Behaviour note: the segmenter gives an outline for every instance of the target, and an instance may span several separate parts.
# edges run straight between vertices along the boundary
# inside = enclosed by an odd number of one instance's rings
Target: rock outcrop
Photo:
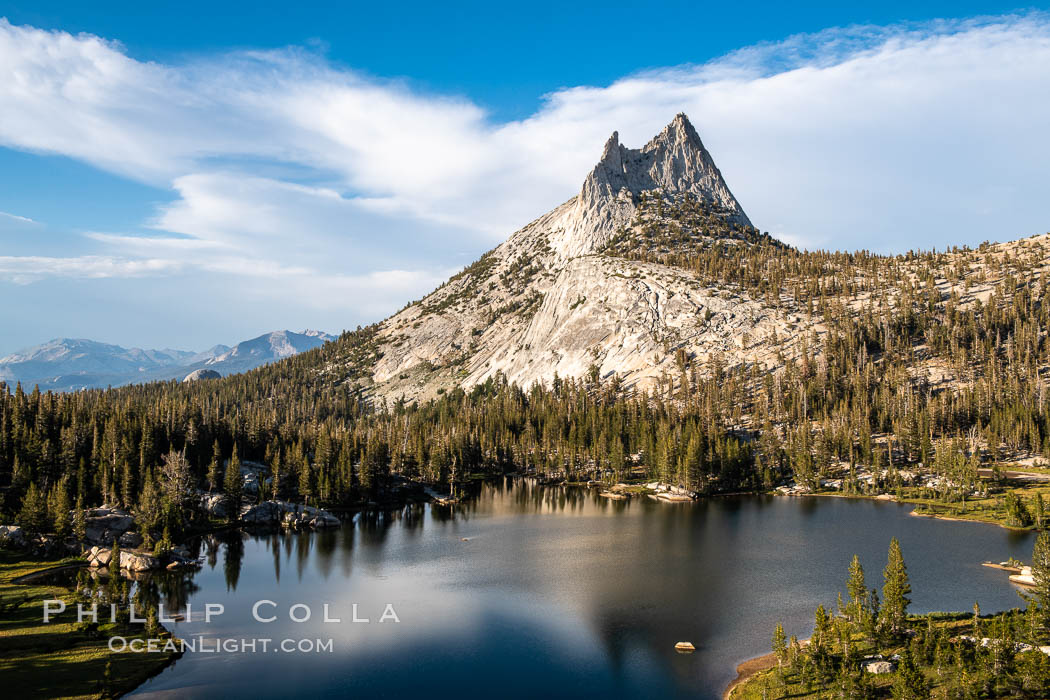
[[[85,523],[86,540],[91,543],[98,544],[112,544],[113,540],[118,540],[135,525],[134,518],[123,510],[106,506],[88,511]]]
[[[112,554],[111,549],[93,546],[85,555],[89,566],[93,568],[103,568],[108,567],[112,558]]]
[[[207,515],[217,518],[223,518],[227,517],[226,497],[222,494],[201,494],[201,508]]]
[[[628,224],[634,215],[636,198],[644,192],[659,191],[664,193],[691,194],[724,210],[729,223],[751,226],[750,221],[724,181],[710,154],[685,114],[679,113],[664,130],[641,149],[630,149],[619,143],[618,131],[613,133],[606,144],[599,162],[587,177],[564,223],[564,229],[552,236],[551,247],[566,259],[595,252],[613,236],[618,229]]]
[[[27,542],[27,538],[22,528],[16,525],[5,526],[0,526],[0,548],[5,548],[16,549],[24,547]]]
[[[122,551],[120,553],[120,568],[128,571],[137,572],[153,570],[161,568],[161,564],[159,559],[151,555],[136,552]]]
[[[864,662],[863,666],[864,670],[870,673],[879,675],[891,673],[895,671],[897,667],[894,662],[886,660],[873,660]]]
[[[119,545],[123,548],[135,549],[141,546],[144,540],[143,536],[136,532],[125,532],[125,533],[118,538]]]
[[[119,569],[134,572],[144,572],[162,568],[161,560],[149,554],[138,552],[120,550]],[[113,562],[113,553],[111,549],[94,546],[86,554],[88,565],[93,568],[109,568]]]
[[[327,511],[310,506],[279,501],[272,500],[251,506],[242,511],[240,522],[247,525],[279,525],[292,528],[313,528],[318,529],[332,527],[338,527],[341,523],[338,517]]]
[[[183,382],[190,382],[215,379],[219,379],[223,376],[219,372],[209,369],[197,369],[187,375],[183,380]]]

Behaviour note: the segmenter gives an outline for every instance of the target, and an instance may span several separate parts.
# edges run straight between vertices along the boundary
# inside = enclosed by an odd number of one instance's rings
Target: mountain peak
[[[659,144],[680,144],[684,147],[691,147],[702,152],[706,152],[699,135],[685,113],[680,111],[674,118],[660,133],[649,142],[643,150],[651,150]]]
[[[686,115],[678,114],[644,146],[628,149],[614,130],[601,147],[599,159],[584,179],[579,194],[512,234],[508,239],[427,296],[369,330],[368,346],[342,343],[336,349],[345,360],[326,365],[338,380],[365,389],[374,400],[432,397],[454,386],[468,387],[498,377],[526,386],[560,377],[583,377],[597,365],[602,377],[613,373],[642,388],[659,387],[676,363],[671,348],[681,348],[697,359],[724,352],[743,359],[749,350],[742,334],[767,338],[780,321],[741,291],[725,297],[695,270],[676,267],[667,253],[708,250],[711,240],[751,241],[749,222]]]
[[[573,257],[593,252],[599,248],[633,217],[638,196],[647,191],[659,191],[668,197],[685,194],[704,200],[718,208],[730,224],[751,226],[751,222],[723,179],[721,174],[685,113],[678,113],[660,133],[641,149],[629,149],[620,143],[618,132],[614,131],[606,142],[600,159],[584,182],[571,212],[565,221],[562,234],[552,241],[552,247],[564,257]]]

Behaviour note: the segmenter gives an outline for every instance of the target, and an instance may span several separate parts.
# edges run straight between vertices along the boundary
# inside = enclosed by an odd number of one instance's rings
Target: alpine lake
[[[340,528],[315,532],[226,532],[193,542],[204,563],[198,571],[161,574],[144,583],[177,621],[164,626],[197,646],[132,694],[151,698],[424,697],[720,697],[741,661],[768,652],[774,625],[782,621],[787,634],[809,637],[817,604],[833,609],[853,554],[860,555],[869,587],[880,587],[890,538],[901,542],[913,589],[909,612],[970,610],[976,600],[985,614],[1024,605],[1004,571],[981,566],[982,560],[1030,559],[1034,536],[985,524],[912,517],[910,505],[845,498],[741,496],[672,504],[651,499],[611,500],[583,487],[539,485],[529,479],[507,479],[478,486],[470,497],[454,506],[416,504],[395,510],[358,512]],[[692,642],[697,651],[683,655],[673,648],[678,641]]]

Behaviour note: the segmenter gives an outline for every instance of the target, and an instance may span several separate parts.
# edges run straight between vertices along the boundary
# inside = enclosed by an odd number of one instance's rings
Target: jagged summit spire
[[[632,150],[620,144],[618,131],[613,131],[603,149],[602,155],[596,167],[596,172],[602,170],[624,173],[626,167],[625,156],[633,153],[650,154],[666,151],[681,153],[690,152],[710,161],[710,156],[707,152],[698,134],[685,113],[679,112],[663,130],[640,149]],[[621,187],[631,187],[630,183],[626,182],[621,183]],[[713,167],[713,160],[708,164]]]
[[[613,131],[605,145],[599,162],[599,166],[603,164],[614,170],[622,170],[621,149],[624,148],[620,145],[618,131]]]
[[[644,150],[649,149],[659,142],[687,144],[701,150],[705,150],[699,135],[684,112],[679,112],[667,126],[655,137],[648,143]]]
[[[684,113],[679,113],[660,133],[641,149],[629,149],[620,143],[618,132],[614,131],[604,146],[600,159],[584,182],[570,218],[566,221],[564,233],[554,247],[568,257],[589,253],[598,248],[633,217],[636,199],[642,192],[658,190],[669,196],[688,194],[705,200],[719,208],[730,223],[751,226],[750,221],[724,181],[710,154],[704,146],[697,132]]]
[[[614,131],[606,143],[600,160],[583,185],[580,196],[585,198],[588,194],[617,195],[625,188],[634,197],[646,190],[661,189],[667,194],[688,193],[702,197],[723,207],[736,222],[751,225],[739,204],[730,192],[713,160],[687,116],[679,112],[661,132],[640,149],[630,149],[620,144],[618,132]],[[603,192],[594,192],[593,184],[598,184]]]

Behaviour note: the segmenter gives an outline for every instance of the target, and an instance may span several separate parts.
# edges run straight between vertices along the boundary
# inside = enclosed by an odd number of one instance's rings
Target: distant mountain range
[[[198,370],[211,370],[223,376],[241,372],[315,348],[336,337],[323,332],[308,330],[298,333],[283,330],[269,333],[239,343],[232,347],[220,344],[200,352],[172,349],[148,350],[123,347],[91,340],[61,338],[0,358],[0,380],[12,385],[18,381],[27,389],[39,384],[41,390],[70,391],[160,380],[181,379]]]

